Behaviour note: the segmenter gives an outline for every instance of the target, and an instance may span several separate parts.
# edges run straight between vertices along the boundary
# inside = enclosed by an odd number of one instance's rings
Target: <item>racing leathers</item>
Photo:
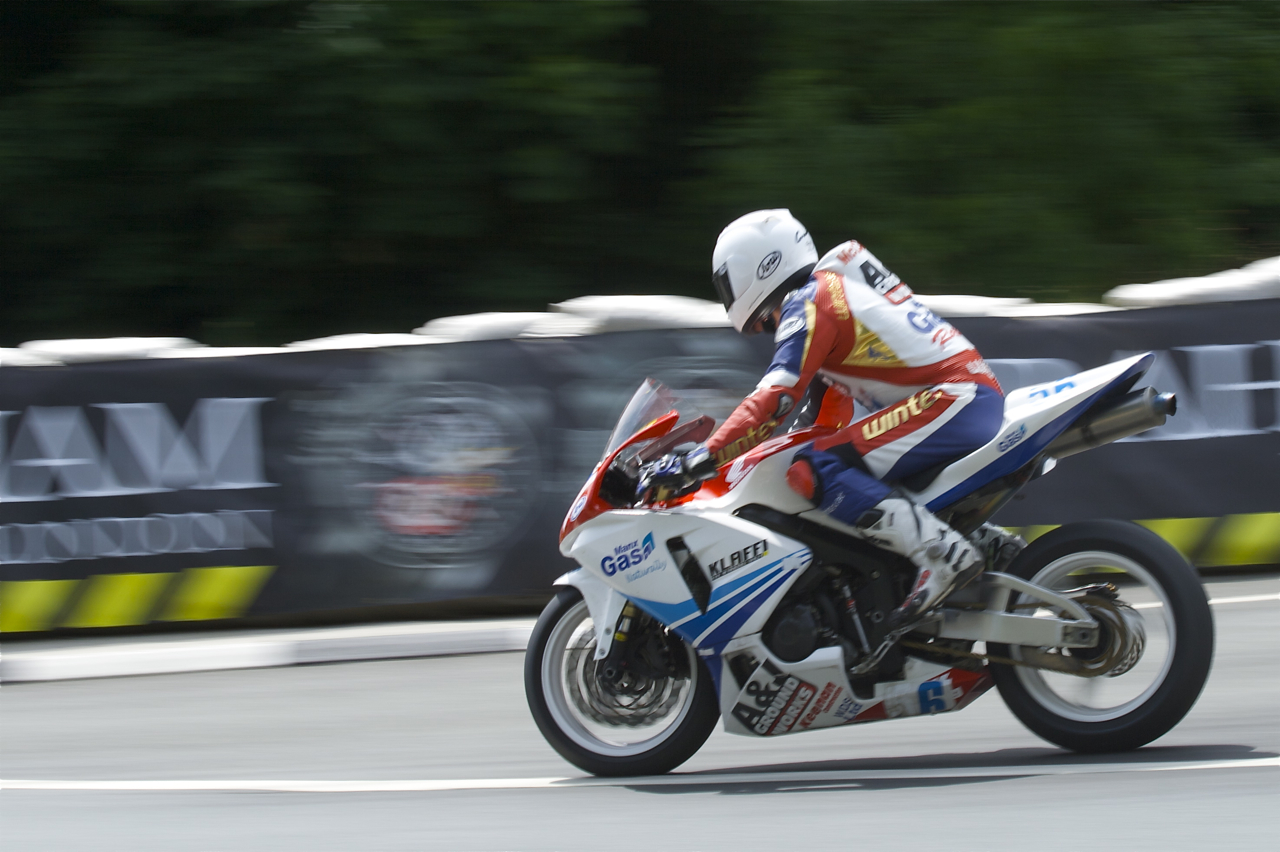
[[[848,241],[821,257],[806,285],[790,293],[783,302],[775,336],[775,354],[764,378],[704,445],[720,466],[770,437],[816,379],[828,385],[818,422],[836,430],[798,451],[787,482],[836,521],[860,535],[910,558],[920,569],[916,585],[894,619],[905,624],[938,602],[947,592],[982,569],[977,549],[927,510],[894,493],[889,483],[971,452],[995,438],[1003,419],[1003,393],[990,368],[966,337],[915,298],[910,288],[856,241]],[[852,423],[854,399],[873,414]]]

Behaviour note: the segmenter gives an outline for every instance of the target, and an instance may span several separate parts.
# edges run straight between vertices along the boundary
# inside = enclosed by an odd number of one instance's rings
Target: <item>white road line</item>
[[[1213,605],[1243,603],[1280,600],[1280,593],[1274,594],[1250,595],[1243,596],[1216,598],[1210,599],[1210,604]]]
[[[1214,598],[1209,600],[1210,605],[1219,605],[1245,603],[1273,601],[1280,601],[1280,593]],[[1144,609],[1159,608],[1163,606],[1160,601],[1139,603],[1133,605],[1133,609]]]
[[[1212,762],[1075,764],[923,769],[676,774],[633,778],[555,778],[416,780],[191,780],[0,780],[1,789],[52,791],[217,792],[297,792],[301,793],[422,792],[540,789],[585,787],[621,787],[736,786],[753,784],[792,785],[832,784],[873,781],[1019,777],[1280,768],[1280,756]]]

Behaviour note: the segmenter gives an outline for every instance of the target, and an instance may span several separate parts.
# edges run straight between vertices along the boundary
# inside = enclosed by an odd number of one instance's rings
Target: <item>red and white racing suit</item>
[[[705,444],[720,465],[769,438],[817,376],[838,393],[826,393],[818,423],[838,427],[836,432],[796,454],[807,461],[816,475],[814,499],[836,519],[851,523],[891,492],[884,480],[893,481],[970,452],[994,438],[1003,419],[1003,392],[990,369],[968,339],[914,298],[912,291],[855,240],[836,247],[818,262],[808,283],[785,298],[775,337],[776,352],[764,379]],[[852,423],[852,397],[874,414]]]

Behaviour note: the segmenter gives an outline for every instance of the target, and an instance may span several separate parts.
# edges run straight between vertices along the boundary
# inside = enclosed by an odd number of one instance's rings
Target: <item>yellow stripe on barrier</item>
[[[1217,520],[1216,518],[1171,518],[1138,521],[1138,523],[1160,536],[1179,551],[1189,561],[1196,555],[1205,538]]]
[[[1061,525],[1032,525],[1021,529],[1020,535],[1029,543],[1049,532],[1059,527]]]
[[[160,619],[166,621],[193,621],[232,618],[241,615],[256,597],[259,591],[276,566],[225,566],[187,569],[180,576],[178,587]]]
[[[42,631],[48,629],[79,580],[36,580],[32,581],[13,581],[0,583],[0,632],[7,633]]]
[[[123,573],[90,577],[72,613],[61,626],[79,628],[126,626],[146,623],[158,597],[175,575],[171,573]]]
[[[1253,513],[1227,516],[1214,535],[1211,543],[1197,563],[1203,566],[1265,565],[1280,562],[1280,513]]]

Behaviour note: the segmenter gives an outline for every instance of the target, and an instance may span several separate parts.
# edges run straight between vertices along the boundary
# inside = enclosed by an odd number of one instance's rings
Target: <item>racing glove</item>
[[[643,503],[669,500],[695,491],[704,480],[712,478],[718,473],[715,459],[705,447],[698,447],[687,453],[670,453],[641,467],[636,493],[637,501]]]

